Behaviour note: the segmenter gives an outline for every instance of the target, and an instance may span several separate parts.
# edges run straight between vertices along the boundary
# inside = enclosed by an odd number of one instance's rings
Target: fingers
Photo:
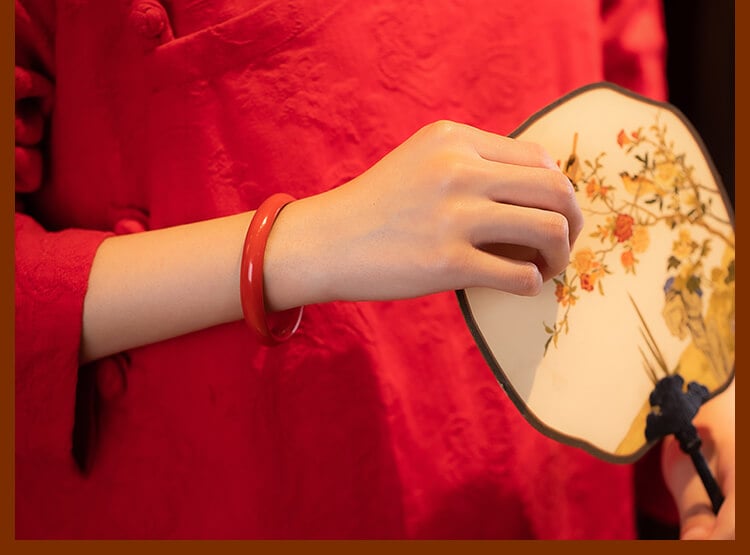
[[[490,203],[472,211],[470,241],[476,246],[501,243],[537,250],[542,257],[532,261],[538,264],[544,281],[558,274],[568,266],[570,254],[569,227],[567,219],[560,213],[528,207],[494,203]]]
[[[715,471],[715,475],[722,491],[726,497],[717,516],[713,512],[708,495],[688,455],[681,451],[677,442],[672,436],[664,439],[662,458],[665,481],[675,501],[680,517],[681,538],[701,540],[710,539],[735,539],[735,512],[734,475],[729,462],[725,465],[719,464]],[[702,437],[705,439],[703,453],[712,462],[718,453],[709,435],[703,430]],[[733,453],[723,453],[728,461],[733,460]]]
[[[574,188],[566,176],[558,171],[541,168],[537,168],[481,161],[474,170],[481,175],[482,193],[497,202],[540,209],[562,214],[568,222],[569,236],[569,246],[572,246],[583,228],[584,218],[576,198]]]
[[[538,145],[504,137],[458,123],[442,121],[424,127],[358,179],[358,185],[349,187],[355,198],[372,183],[371,190],[377,201],[364,203],[363,215],[374,207],[388,215],[373,221],[379,232],[373,233],[367,224],[372,219],[360,219],[354,227],[364,228],[358,236],[368,242],[389,234],[403,244],[400,251],[413,250],[414,259],[435,258],[440,262],[433,271],[439,287],[462,288],[474,285],[490,287],[521,295],[535,295],[540,291],[542,282],[558,274],[567,267],[572,245],[583,227],[583,217],[571,184],[546,152]]]
[[[478,155],[487,160],[509,164],[550,169],[559,172],[559,168],[549,154],[540,145],[507,137],[479,129],[468,125],[446,121],[431,124],[438,128],[437,133],[448,136],[456,136],[467,141]]]
[[[542,288],[543,276],[536,264],[528,261],[516,260],[491,254],[478,249],[473,249],[465,261],[464,271],[475,281],[468,286],[491,288],[522,296],[533,296],[539,294]]]
[[[438,144],[449,147],[451,154],[448,165],[451,181],[462,183],[476,194],[480,194],[497,202],[542,209],[562,214],[568,220],[569,246],[573,244],[583,227],[583,216],[575,196],[574,187],[540,145],[508,138],[458,123],[442,121],[431,125],[425,129],[430,144]]]

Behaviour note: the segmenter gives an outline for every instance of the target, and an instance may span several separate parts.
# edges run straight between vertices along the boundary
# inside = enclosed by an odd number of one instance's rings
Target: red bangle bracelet
[[[273,314],[275,322],[274,326],[269,325],[269,314],[266,314],[263,279],[263,263],[267,241],[272,227],[278,215],[287,204],[295,200],[291,195],[278,193],[267,198],[256,211],[250,223],[244,244],[241,262],[240,287],[241,302],[245,321],[258,335],[263,344],[271,346],[286,340],[294,334],[301,321],[303,307],[294,308]]]

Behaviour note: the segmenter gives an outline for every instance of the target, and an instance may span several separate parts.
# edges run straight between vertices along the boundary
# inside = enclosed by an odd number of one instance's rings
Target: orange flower
[[[555,294],[558,302],[561,303],[565,297],[565,287],[563,283],[561,282],[556,282]]]
[[[623,128],[618,134],[617,138],[617,142],[620,147],[624,147],[623,146],[631,143],[632,142],[629,138]]]
[[[634,256],[633,251],[629,250],[625,250],[621,255],[621,262],[627,273],[636,273],[634,268],[636,260]]]
[[[595,261],[592,265],[591,271],[589,272],[591,279],[595,285],[596,281],[604,277],[606,273],[604,267],[600,263]]]
[[[603,240],[609,236],[610,230],[608,227],[598,224],[596,231],[591,233],[589,237],[597,237]]]
[[[600,191],[600,187],[596,180],[593,178],[589,180],[586,186],[586,191],[587,197],[591,199],[595,197],[595,195]]]
[[[590,274],[580,274],[580,281],[582,289],[589,291],[593,291],[595,281]]]
[[[556,281],[555,295],[558,303],[562,305],[563,307],[569,304],[572,306],[575,304],[576,297],[571,294],[570,287],[561,282]]]
[[[633,233],[633,228],[634,220],[630,215],[624,214],[618,214],[614,226],[614,234],[618,242],[622,243],[631,237]]]

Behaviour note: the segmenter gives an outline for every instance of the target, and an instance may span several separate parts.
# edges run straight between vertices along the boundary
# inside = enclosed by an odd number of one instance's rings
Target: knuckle
[[[577,202],[574,189],[570,181],[563,173],[551,170],[547,172],[548,175],[549,185],[556,199],[558,199],[562,206],[575,206]]]
[[[428,135],[432,138],[439,141],[445,141],[454,139],[458,133],[460,125],[456,122],[444,119],[433,122],[429,124],[424,128]]]
[[[538,143],[532,142],[525,142],[525,145],[529,153],[530,159],[540,167],[545,167],[551,169],[557,169],[557,165],[544,147]]]
[[[560,211],[566,215],[567,219],[568,231],[571,237],[575,237],[581,230],[583,226],[583,218],[574,187],[568,178],[560,172],[554,171],[548,171],[548,185],[549,193],[554,199],[555,205],[559,207]]]
[[[554,212],[550,212],[545,215],[541,230],[545,241],[555,244],[568,244],[570,230],[567,218],[561,214]]]

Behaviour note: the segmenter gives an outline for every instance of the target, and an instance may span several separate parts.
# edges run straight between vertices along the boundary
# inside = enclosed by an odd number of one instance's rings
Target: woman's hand
[[[682,452],[676,439],[672,436],[665,438],[662,453],[662,467],[667,485],[676,502],[680,517],[681,539],[735,539],[735,388],[734,380],[726,390],[701,407],[694,422],[703,443],[702,451],[725,497],[718,514],[714,516],[708,496],[688,455]]]
[[[297,305],[334,300],[381,300],[413,297],[441,291],[477,286],[489,287],[521,295],[536,295],[544,281],[561,272],[568,264],[571,246],[584,224],[572,185],[541,147],[479,130],[463,124],[442,121],[424,127],[363,174],[337,189],[290,204],[280,215],[271,234],[266,253],[266,291],[270,306],[277,311]]]
[[[582,228],[582,218],[571,184],[539,146],[502,137],[459,124],[441,121],[425,127],[359,177],[339,188],[289,204],[280,214],[270,234],[264,259],[264,283],[269,311],[334,300],[386,300],[411,297],[472,286],[485,286],[523,295],[538,294],[542,282],[567,267],[571,244]],[[242,248],[252,213],[246,213],[105,239],[95,255],[84,305],[80,361],[87,361],[242,318],[239,278]]]

